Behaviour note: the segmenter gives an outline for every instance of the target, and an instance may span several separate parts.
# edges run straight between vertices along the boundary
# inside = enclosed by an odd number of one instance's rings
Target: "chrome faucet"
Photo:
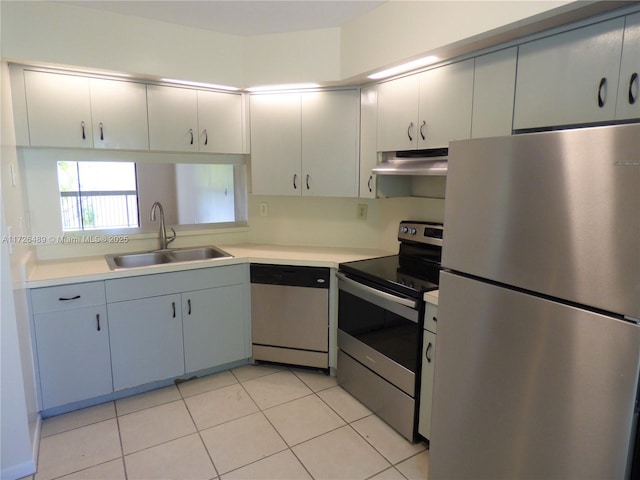
[[[171,227],[173,234],[172,238],[168,239],[167,238],[163,208],[160,202],[157,201],[152,204],[150,215],[150,220],[155,222],[156,218],[156,210],[159,210],[160,214],[160,231],[159,229],[160,249],[162,250],[166,250],[169,244],[175,240],[176,236],[175,230]]]

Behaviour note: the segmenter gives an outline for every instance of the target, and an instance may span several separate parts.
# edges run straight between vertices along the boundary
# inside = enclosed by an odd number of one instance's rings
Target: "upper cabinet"
[[[378,109],[377,101],[378,89],[378,85],[373,85],[362,88],[361,93],[360,128],[360,175],[359,196],[362,198],[376,198],[377,192],[376,179],[371,170],[377,165],[377,149],[376,140]]]
[[[163,151],[198,152],[198,124],[197,91],[184,88],[149,85],[147,88],[148,106],[150,150]]]
[[[515,88],[517,53],[517,46],[483,55],[475,58],[475,69],[473,91],[473,105],[471,137],[475,138],[495,136],[510,135],[512,131],[513,109]]]
[[[625,18],[617,18],[578,29],[550,36],[521,45],[519,49],[514,118],[514,129],[523,129],[602,122],[614,119],[620,72],[620,64]]]
[[[199,152],[243,154],[243,98],[241,94],[227,93],[199,90],[197,94],[198,102],[198,124]]]
[[[354,197],[358,196],[359,106],[359,90],[337,90],[331,91],[295,93],[261,94],[251,96],[251,152],[252,189],[254,194],[269,195],[341,196]]]
[[[380,84],[378,94],[378,151],[392,151],[447,147],[449,141],[469,138],[471,131],[471,119],[474,73],[474,60],[470,59]]]
[[[147,85],[150,146],[151,150],[185,152],[242,153],[242,95],[167,86]]]
[[[474,74],[474,60],[470,59],[423,72],[420,76],[419,112],[420,116],[417,131],[418,149],[447,147],[450,141],[470,138]]]
[[[20,144],[41,147],[99,148],[110,149],[237,154],[245,153],[244,130],[244,99],[242,94],[146,84],[137,82],[31,70],[18,67],[12,76],[24,75],[24,91],[16,82],[16,98],[24,97],[18,106],[17,133]]]
[[[626,16],[625,25],[619,83],[616,110],[616,119],[620,120],[636,118],[640,118],[640,81],[639,77],[640,73],[640,13]]]
[[[146,96],[146,85],[138,83],[92,78],[35,71],[24,71],[30,146],[104,148],[114,148],[148,150]]]

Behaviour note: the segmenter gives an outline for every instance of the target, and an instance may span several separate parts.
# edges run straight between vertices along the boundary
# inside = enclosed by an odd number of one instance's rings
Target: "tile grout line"
[[[188,406],[184,396],[180,389],[176,384],[176,388],[177,388],[182,401],[196,430],[196,432],[209,459],[214,469],[215,474],[217,479],[221,479],[221,475],[219,472],[202,436],[201,431],[193,417],[192,413]]]

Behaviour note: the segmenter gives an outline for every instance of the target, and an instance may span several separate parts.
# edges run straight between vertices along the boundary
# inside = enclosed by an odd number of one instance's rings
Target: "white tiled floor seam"
[[[225,478],[269,458],[279,456],[285,452],[291,454],[311,479],[315,478],[313,472],[296,451],[303,449],[304,444],[317,440],[326,435],[344,433],[344,427],[349,426],[349,430],[355,437],[359,438],[383,459],[385,463],[378,466],[379,470],[361,478],[393,478],[402,479],[411,477],[403,474],[398,468],[400,464],[414,460],[418,463],[417,457],[424,454],[424,445],[421,452],[417,446],[414,453],[404,452],[402,458],[393,459],[375,445],[375,440],[371,440],[357,428],[353,424],[357,422],[364,423],[369,419],[374,420],[372,412],[362,413],[351,419],[347,418],[319,393],[328,391],[338,387],[320,376],[312,378],[315,382],[328,383],[324,386],[316,384],[316,388],[312,385],[314,382],[305,381],[305,375],[309,378],[310,372],[284,368],[275,371],[267,369],[263,371],[254,370],[251,376],[244,378],[233,370],[229,371],[234,379],[234,383],[229,383],[229,378],[218,386],[206,387],[202,391],[192,387],[190,396],[185,393],[187,382],[176,384],[177,396],[170,398],[138,408],[127,410],[123,405],[119,406],[118,401],[113,402],[114,417],[99,420],[66,430],[47,435],[51,437],[102,422],[115,418],[117,427],[120,455],[118,459],[113,459],[71,472],[68,471],[51,479],[62,479],[68,475],[93,469],[96,465],[104,465],[119,459],[122,464],[124,478],[129,479],[131,474],[127,465],[132,456],[145,451],[149,454],[160,447],[197,434],[198,439],[206,454],[215,474],[211,479]],[[253,416],[258,415],[265,420],[282,442],[283,448],[277,450],[228,469],[221,469],[203,434],[209,431],[212,435],[215,429],[230,423]],[[122,421],[125,417],[151,409],[172,404],[182,401],[181,405],[186,411],[195,431],[179,436],[174,435],[170,439],[148,445],[143,448],[133,450],[125,448],[125,443],[123,439]],[[271,419],[268,411],[274,412],[281,407],[305,400],[318,401],[338,418],[342,423],[309,437],[305,436],[303,441],[296,442],[288,441],[281,428]],[[240,387],[254,405],[257,410],[210,425],[203,426],[198,424],[198,421],[187,400],[201,395],[205,395],[234,385]],[[281,402],[261,404],[260,399],[251,392],[246,383],[260,379],[261,384],[268,376],[277,375],[282,378],[294,378],[307,388],[310,392]],[[35,480],[40,480],[36,474]],[[285,372],[290,373],[288,377]]]

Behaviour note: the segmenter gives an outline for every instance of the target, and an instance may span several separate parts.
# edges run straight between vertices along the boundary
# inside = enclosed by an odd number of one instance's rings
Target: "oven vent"
[[[408,151],[391,152],[371,171],[375,174],[380,175],[430,176],[446,176],[448,164],[448,148]]]

